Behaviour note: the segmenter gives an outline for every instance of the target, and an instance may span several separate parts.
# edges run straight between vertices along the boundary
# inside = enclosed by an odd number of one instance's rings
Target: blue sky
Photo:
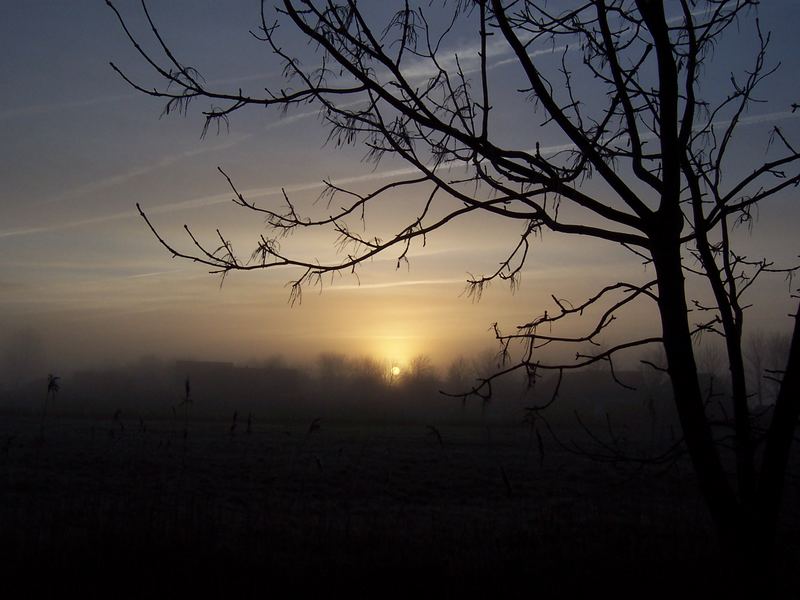
[[[202,103],[186,116],[159,117],[163,103],[131,90],[107,65],[112,60],[140,82],[155,84],[102,0],[5,2],[0,13],[0,141],[0,343],[17,331],[37,336],[44,341],[47,369],[65,369],[101,361],[124,362],[143,354],[243,360],[281,353],[300,359],[330,350],[402,361],[424,352],[442,364],[460,352],[472,353],[492,344],[489,325],[496,320],[510,327],[546,310],[551,293],[577,298],[611,279],[641,276],[641,265],[618,247],[545,235],[527,262],[521,290],[513,295],[497,285],[476,305],[462,294],[467,274],[492,271],[520,227],[494,219],[468,220],[431,238],[425,248],[414,247],[410,269],[394,270],[395,255],[365,267],[360,282],[344,278],[322,294],[307,293],[300,308],[287,305],[290,272],[235,274],[222,286],[200,266],[174,260],[159,246],[136,213],[135,204],[140,201],[167,236],[177,239],[185,222],[207,238],[217,225],[245,247],[259,234],[261,223],[231,206],[228,185],[215,169],[222,165],[251,199],[277,203],[281,186],[288,188],[300,202],[313,200],[324,177],[365,189],[404,165],[387,162],[376,169],[362,162],[363,148],[324,148],[325,132],[310,106],[281,117],[278,112],[253,109],[235,114],[229,131],[200,140]],[[150,9],[172,47],[216,86],[256,90],[266,85],[280,85],[280,65],[247,32],[258,25],[258,1],[152,0]],[[765,85],[742,130],[737,158],[743,169],[765,152],[769,124],[776,123],[797,140],[798,122],[788,107],[800,99],[795,77],[800,70],[796,31],[800,18],[799,3],[787,0],[762,3],[760,14],[763,29],[773,31],[769,57],[783,66]],[[755,252],[787,261],[797,256],[797,204],[795,190],[762,207],[754,233],[741,242]],[[754,30],[746,23],[719,47],[706,73],[708,95],[723,93],[731,72],[752,63]],[[560,143],[509,93],[509,108],[497,122],[510,143],[530,148],[534,137],[545,145]],[[784,283],[777,279],[753,292],[762,309],[752,311],[753,328],[780,330],[791,307]],[[310,256],[332,256],[331,237],[313,236],[289,244]],[[137,1],[121,0],[116,3],[143,40],[148,36]],[[491,55],[497,82],[513,81],[513,66],[499,44]],[[448,45],[467,61],[474,47],[468,28],[456,29]],[[378,211],[371,223],[387,232],[398,214]],[[646,312],[634,312],[628,325],[637,328],[653,323]],[[307,55],[309,50],[287,33],[287,40]],[[541,61],[553,60],[542,48]]]

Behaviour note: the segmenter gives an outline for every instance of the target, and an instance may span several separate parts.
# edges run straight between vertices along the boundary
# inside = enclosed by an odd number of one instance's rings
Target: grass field
[[[448,597],[574,597],[578,593],[606,590],[618,597],[695,597],[720,591],[726,584],[706,513],[687,463],[654,469],[600,463],[576,457],[546,441],[544,458],[526,426],[437,425],[440,438],[424,425],[351,424],[323,422],[311,433],[308,422],[256,423],[248,434],[240,421],[232,435],[229,421],[193,421],[184,440],[182,422],[73,419],[62,417],[48,421],[41,444],[38,419],[3,417],[0,424],[1,547],[5,586],[29,595],[61,597],[68,588],[85,597],[264,597],[279,590],[294,595],[334,589],[355,597],[388,597],[410,593]],[[796,571],[800,534],[797,480],[790,479],[783,520],[782,562],[777,566],[787,598],[800,588]],[[703,582],[699,589],[688,583],[693,577]]]

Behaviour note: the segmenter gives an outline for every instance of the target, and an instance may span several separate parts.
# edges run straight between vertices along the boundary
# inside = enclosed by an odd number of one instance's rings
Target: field
[[[616,597],[694,597],[724,590],[726,577],[689,465],[683,462],[655,469],[596,462],[567,453],[546,439],[544,456],[525,425],[440,425],[434,430],[421,423],[402,424],[310,422],[254,423],[249,433],[241,419],[231,432],[231,421],[190,421],[185,439],[182,420],[148,421],[57,417],[48,421],[40,444],[38,419],[9,415],[0,419],[0,487],[3,497],[0,525],[4,587],[17,587],[25,596],[61,597],[69,589],[85,597],[262,597],[279,591],[294,595],[335,590],[356,597],[388,597],[411,593],[442,597],[574,597],[577,593],[608,591]],[[784,513],[781,562],[776,566],[786,598],[800,587],[796,566],[800,554],[797,479],[790,478]],[[688,583],[700,577],[700,588]]]

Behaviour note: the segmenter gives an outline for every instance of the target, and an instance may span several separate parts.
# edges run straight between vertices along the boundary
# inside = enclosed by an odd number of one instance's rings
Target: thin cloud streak
[[[176,273],[184,272],[186,269],[174,269],[170,270],[166,270],[144,273],[123,276],[124,279],[137,279],[155,277],[163,275],[173,275]]]
[[[23,118],[67,110],[83,108],[133,99],[142,98],[142,93],[132,92],[125,94],[117,94],[69,101],[10,108],[0,109],[0,121],[18,118]],[[208,85],[238,83],[272,78],[276,73],[267,73],[265,74],[255,74],[237,77],[222,78],[206,81]]]
[[[57,103],[36,105],[14,108],[9,108],[0,110],[0,121],[17,118],[36,116],[53,112],[59,112],[65,110],[83,108],[134,98],[134,94],[123,94],[121,95],[112,95]]]
[[[0,239],[10,238],[65,230],[89,225],[100,224],[129,218],[138,215],[133,211],[122,212],[104,216],[59,223],[47,226],[29,227],[0,231]]]
[[[28,117],[66,110],[82,108],[140,97],[141,94],[132,92],[127,94],[110,95],[71,101],[4,109],[0,110],[0,121],[10,119]],[[459,56],[459,60],[478,60],[479,46],[475,45],[449,51],[443,60],[455,67],[455,57]],[[276,75],[272,72],[213,79],[205,82],[210,85],[237,83],[271,78]],[[403,68],[403,74],[407,77],[414,79],[436,74],[436,70],[432,70],[428,61],[422,61],[418,64]],[[505,55],[512,49],[503,40],[489,42],[487,50],[487,58]],[[578,44],[570,46],[562,45],[547,49],[536,50],[528,54],[532,58],[538,56],[576,48]],[[318,114],[317,111],[294,116],[267,126],[267,130]],[[515,57],[498,61],[487,66],[490,69],[516,61]],[[683,20],[683,14],[667,18],[668,24]],[[689,14],[696,16],[710,12],[710,9],[694,10]],[[475,72],[480,66],[464,69],[465,74]],[[428,68],[423,67],[427,64]]]
[[[437,279],[423,280],[401,281],[370,284],[357,284],[333,285],[326,288],[326,292],[377,289],[387,289],[392,288],[425,285],[449,285],[458,284],[463,286],[465,282],[463,278],[458,279],[452,278],[450,279]]]
[[[50,197],[39,203],[48,204],[62,202],[78,198],[86,194],[123,184],[137,177],[143,176],[156,170],[168,167],[182,160],[201,155],[230,149],[255,135],[250,133],[242,135],[223,143],[212,146],[200,146],[194,149],[171,155],[166,156],[153,163],[88,183],[84,184],[58,195]]]
[[[125,219],[139,216],[136,211],[131,210],[103,216],[44,226],[13,229],[0,232],[0,239],[57,231]],[[149,215],[166,214],[189,209],[211,206],[231,201],[231,193],[225,193],[164,204],[148,210]],[[273,186],[243,190],[242,195],[250,200],[281,195],[284,189],[287,193],[304,192],[323,188],[325,184],[320,181],[284,186]],[[336,179],[335,183],[340,186],[418,174],[418,169],[411,167],[375,172],[362,175]],[[766,122],[800,118],[800,112],[780,111],[745,117],[740,120],[740,125],[745,126]],[[544,154],[553,153],[575,148],[574,144],[562,144],[539,149]],[[723,126],[730,123],[730,119],[714,121],[713,126]]]

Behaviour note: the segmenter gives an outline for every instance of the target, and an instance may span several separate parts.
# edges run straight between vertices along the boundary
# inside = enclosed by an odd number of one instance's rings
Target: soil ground
[[[403,596],[572,598],[581,593],[643,598],[712,597],[729,589],[730,575],[720,563],[710,523],[687,462],[654,468],[597,462],[573,455],[545,439],[544,457],[529,429],[523,426],[447,426],[406,425],[323,423],[309,433],[309,423],[256,423],[249,434],[241,420],[231,434],[231,421],[190,421],[185,439],[182,420],[150,422],[57,418],[48,421],[41,441],[38,419],[0,416],[0,529],[3,588],[16,588],[27,597],[60,597],[71,591],[83,597],[262,597],[279,592],[296,596],[319,592],[371,598]],[[776,564],[782,597],[792,597],[799,588],[800,525],[797,480],[790,477],[784,509],[780,556]]]

